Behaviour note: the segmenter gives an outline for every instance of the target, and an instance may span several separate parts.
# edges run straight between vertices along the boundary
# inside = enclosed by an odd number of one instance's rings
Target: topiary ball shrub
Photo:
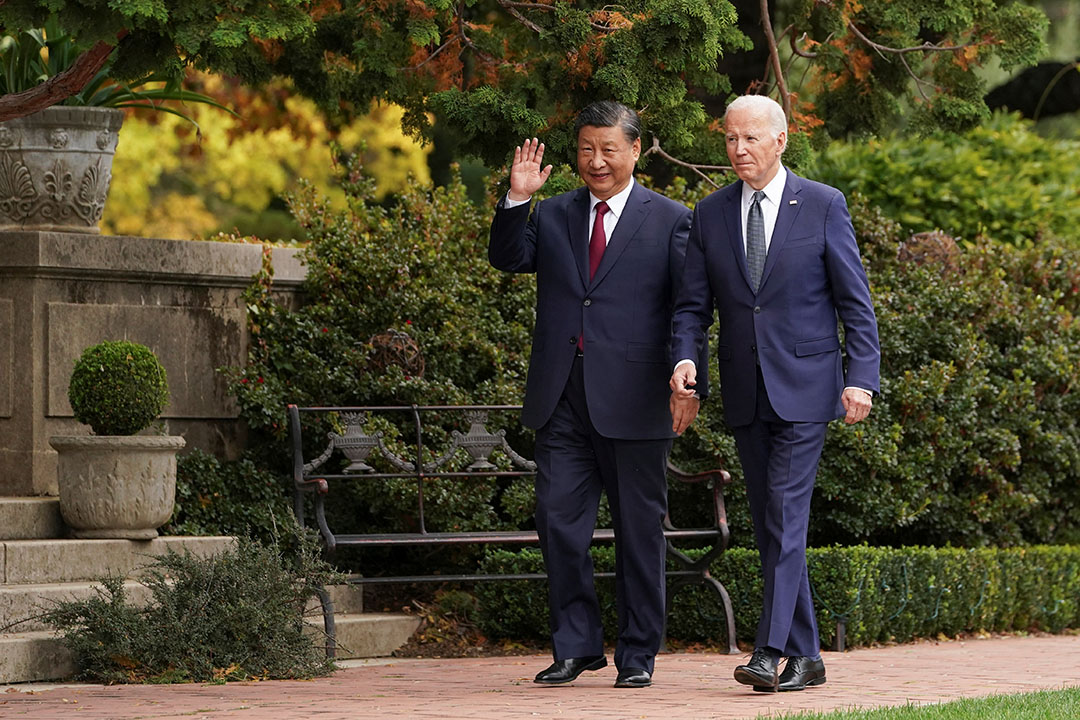
[[[87,348],[76,363],[70,380],[68,396],[76,419],[90,426],[96,435],[132,435],[147,427],[161,412],[169,400],[168,384],[165,370],[151,349],[143,345],[125,341],[106,341]]]

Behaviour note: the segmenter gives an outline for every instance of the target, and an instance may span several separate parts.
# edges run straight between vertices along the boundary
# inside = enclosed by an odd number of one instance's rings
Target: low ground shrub
[[[44,620],[63,635],[63,642],[74,652],[82,678],[96,682],[206,682],[253,679],[304,678],[328,674],[333,668],[319,639],[304,630],[304,609],[317,587],[337,581],[338,576],[321,558],[317,540],[297,534],[289,543],[266,545],[242,538],[233,548],[207,558],[172,551],[155,557],[139,580],[150,590],[150,601],[143,607],[129,601],[122,577],[104,577],[95,595],[85,599],[60,602],[46,611]]]

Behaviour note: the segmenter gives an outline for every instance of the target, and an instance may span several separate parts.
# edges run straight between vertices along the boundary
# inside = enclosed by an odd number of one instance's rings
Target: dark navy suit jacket
[[[779,417],[790,422],[827,422],[845,414],[840,399],[845,385],[878,392],[880,356],[876,320],[845,199],[840,190],[796,176],[789,170],[758,293],[752,291],[749,281],[741,223],[742,180],[712,193],[695,208],[682,285],[674,316],[676,358],[697,358],[713,318],[713,306],[719,309],[719,338],[717,352],[725,419],[732,428],[751,423],[755,412],[756,368],[758,361],[770,402]],[[846,376],[842,362],[838,320],[843,324],[847,358]],[[699,370],[697,389],[700,395],[708,392]]]
[[[526,426],[539,429],[548,421],[566,385],[580,334],[584,333],[584,374],[589,414],[594,427],[603,436],[616,439],[662,439],[672,437],[668,382],[672,371],[671,318],[687,243],[691,214],[687,208],[635,183],[592,282],[589,278],[588,249],[590,200],[585,187],[538,202],[530,218],[528,204],[506,209],[501,201],[490,229],[489,260],[493,266],[504,271],[537,273],[537,313],[522,419]]]

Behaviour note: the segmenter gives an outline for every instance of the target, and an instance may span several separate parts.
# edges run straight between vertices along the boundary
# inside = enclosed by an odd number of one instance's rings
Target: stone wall
[[[145,344],[155,351],[168,373],[172,400],[163,415],[170,433],[184,435],[189,447],[234,457],[243,444],[243,428],[218,367],[242,365],[247,353],[246,319],[241,294],[261,265],[263,248],[256,245],[42,232],[1,232],[0,237],[0,497],[56,494],[56,454],[48,445],[49,435],[89,433],[89,428],[75,421],[65,394],[73,364],[84,348],[99,341],[124,339]],[[277,290],[295,298],[305,273],[295,249],[275,249],[273,257]]]

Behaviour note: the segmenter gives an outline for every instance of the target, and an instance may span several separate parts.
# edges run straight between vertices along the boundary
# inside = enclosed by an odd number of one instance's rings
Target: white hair
[[[724,117],[725,124],[729,113],[733,110],[745,109],[765,119],[774,138],[778,138],[781,133],[786,133],[788,127],[787,118],[781,105],[771,98],[764,95],[744,95],[738,97],[726,106]]]

